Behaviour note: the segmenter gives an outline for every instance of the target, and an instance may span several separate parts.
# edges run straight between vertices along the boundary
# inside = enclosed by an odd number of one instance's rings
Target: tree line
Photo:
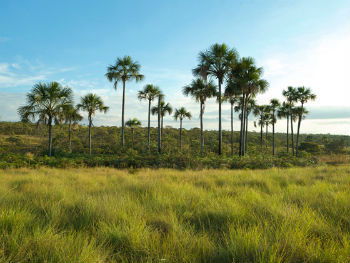
[[[256,101],[257,96],[267,91],[268,87],[268,82],[262,78],[264,68],[256,66],[253,58],[249,57],[240,58],[237,51],[224,44],[214,44],[204,51],[199,53],[198,64],[192,71],[195,78],[182,89],[184,96],[190,96],[200,105],[200,153],[204,155],[204,127],[203,118],[207,99],[216,97],[218,104],[218,155],[222,155],[222,103],[229,102],[231,111],[231,155],[235,154],[233,146],[234,142],[233,121],[234,112],[238,112],[240,121],[239,142],[238,156],[246,155],[248,144],[248,126],[249,116],[253,114],[257,118],[253,125],[260,127],[260,144],[263,148],[263,129],[265,128],[267,137],[269,127],[272,127],[272,154],[275,155],[275,125],[278,119],[285,118],[287,131],[286,147],[288,153],[291,147],[292,154],[298,156],[301,123],[308,113],[305,107],[307,102],[316,98],[309,88],[301,87],[289,87],[282,92],[285,99],[282,103],[273,98],[268,105],[258,105]],[[54,124],[58,125],[64,123],[68,124],[69,148],[71,152],[71,143],[72,125],[77,123],[83,119],[80,111],[87,111],[89,134],[88,132],[89,153],[92,154],[91,130],[93,126],[93,118],[97,112],[106,113],[109,109],[98,95],[90,93],[80,98],[80,103],[74,106],[72,89],[55,82],[48,83],[37,83],[27,95],[26,105],[19,108],[18,112],[22,122],[32,121],[48,125],[48,155],[52,156],[52,128]],[[131,81],[141,82],[145,77],[141,73],[141,66],[129,56],[116,59],[114,64],[108,66],[105,76],[113,85],[116,90],[121,82],[122,88],[122,110],[120,142],[122,147],[125,147],[125,126],[130,127],[132,132],[132,148],[134,139],[134,128],[141,126],[141,122],[135,118],[125,121],[126,84]],[[138,99],[148,101],[147,146],[149,152],[151,147],[150,124],[151,114],[157,116],[157,152],[162,153],[163,117],[173,114],[173,109],[170,104],[165,102],[165,95],[156,85],[148,84],[138,92]],[[182,123],[184,119],[191,119],[192,115],[184,106],[174,110],[174,119],[180,121],[179,134],[179,148],[182,149]],[[296,137],[294,127],[296,122]],[[151,105],[156,100],[156,105]]]

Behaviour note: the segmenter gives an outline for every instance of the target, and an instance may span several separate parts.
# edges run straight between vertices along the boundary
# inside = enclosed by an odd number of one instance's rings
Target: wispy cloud
[[[62,73],[75,70],[76,69],[72,67],[58,68],[50,68],[46,67],[40,63],[31,63],[22,59],[20,62],[13,63],[5,62],[0,62],[0,88],[9,88],[23,86],[30,86],[39,81],[44,81],[50,79],[51,76],[58,73]]]

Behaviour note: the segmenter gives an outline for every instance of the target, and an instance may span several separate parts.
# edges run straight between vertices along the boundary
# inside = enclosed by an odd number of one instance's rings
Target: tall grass
[[[350,166],[332,167],[229,171],[225,170],[184,171],[170,170],[134,170],[124,171],[107,168],[83,169],[55,169],[41,168],[36,170],[24,169],[0,170],[0,262],[75,262],[216,262],[220,263],[245,262],[350,262]]]

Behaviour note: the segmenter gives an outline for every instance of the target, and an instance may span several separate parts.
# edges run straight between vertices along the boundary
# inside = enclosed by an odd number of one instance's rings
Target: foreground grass
[[[38,170],[18,169],[0,171],[0,262],[75,262],[218,262],[222,263],[243,262],[350,262],[350,166],[338,167],[298,168],[282,170],[276,169],[258,171],[238,171],[216,170],[194,171],[159,170],[123,171],[105,168],[64,170],[43,168]]]

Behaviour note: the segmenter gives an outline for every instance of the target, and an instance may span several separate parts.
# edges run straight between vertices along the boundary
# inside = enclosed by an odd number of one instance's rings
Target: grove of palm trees
[[[253,58],[249,57],[240,57],[237,51],[225,44],[214,44],[206,50],[199,52],[198,65],[192,69],[194,78],[188,85],[178,88],[184,95],[192,97],[199,105],[200,129],[198,154],[203,157],[212,152],[205,152],[205,105],[207,100],[212,98],[216,99],[218,107],[218,127],[216,147],[216,155],[235,156],[257,155],[257,145],[270,155],[276,155],[276,151],[298,157],[300,153],[300,137],[302,129],[302,120],[306,118],[308,113],[306,106],[309,101],[317,99],[309,87],[287,87],[281,91],[286,101],[280,101],[272,97],[270,103],[265,105],[259,105],[257,101],[259,94],[268,92],[268,81],[263,78],[263,68],[257,66]],[[19,108],[18,112],[23,122],[34,122],[40,125],[46,125],[48,130],[48,151],[41,154],[53,155],[53,143],[54,131],[60,125],[67,122],[69,132],[68,137],[70,153],[75,153],[72,149],[72,123],[76,125],[83,119],[79,111],[87,111],[88,125],[88,154],[93,154],[92,134],[93,118],[97,111],[105,112],[110,108],[104,105],[102,98],[94,94],[88,94],[81,98],[81,102],[75,106],[73,102],[73,90],[68,87],[64,87],[57,82],[45,83],[40,82],[33,87],[32,91],[28,93],[26,105]],[[173,114],[175,120],[179,120],[179,129],[178,144],[171,147],[177,149],[179,153],[184,154],[183,143],[183,119],[190,120],[193,114],[185,109],[184,105],[176,105],[176,109],[166,101],[166,94],[155,84],[149,83],[139,90],[137,99],[147,101],[147,143],[137,151],[141,154],[160,154],[164,153],[162,145],[165,136],[164,118]],[[133,109],[125,109],[127,83],[131,81],[140,82],[144,79],[141,65],[128,55],[117,59],[115,63],[108,66],[105,75],[108,81],[112,82],[114,89],[122,85],[122,99],[120,141],[111,142],[121,149],[125,154],[130,148],[135,150],[135,129],[140,129],[141,122],[134,118],[125,123],[125,115],[130,116]],[[230,151],[223,151],[222,108],[222,103],[229,103],[231,110]],[[286,118],[286,138],[282,144],[276,145],[275,134],[275,123]],[[250,144],[248,120],[254,119],[255,126],[260,128],[260,143]],[[152,115],[156,116],[157,120],[156,153],[152,149],[151,122]],[[125,126],[130,128],[132,136],[131,147],[126,145],[125,138]],[[239,117],[240,128],[236,137],[233,127],[235,113]],[[268,132],[272,128],[272,135]],[[238,141],[238,148],[234,147]],[[262,138],[265,131],[265,140]]]

